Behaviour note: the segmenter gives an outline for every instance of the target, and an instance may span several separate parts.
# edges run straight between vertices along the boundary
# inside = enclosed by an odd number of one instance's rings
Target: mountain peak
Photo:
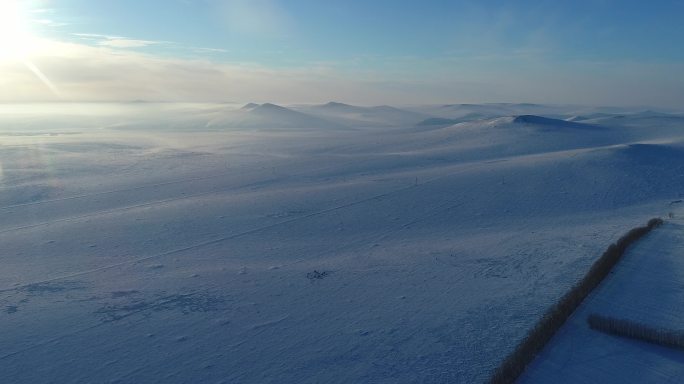
[[[514,116],[512,122],[520,124],[529,124],[550,125],[556,125],[562,122],[561,120],[553,119],[535,115],[517,115],[519,116]]]
[[[331,101],[323,105],[323,107],[330,108],[337,108],[350,107],[351,105],[343,103]]]
[[[264,103],[257,107],[252,109],[252,111],[282,111],[295,112],[285,107],[271,103]]]

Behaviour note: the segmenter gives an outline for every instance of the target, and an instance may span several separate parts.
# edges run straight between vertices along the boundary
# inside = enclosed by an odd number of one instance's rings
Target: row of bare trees
[[[489,382],[492,384],[513,383],[522,373],[553,336],[562,326],[591,291],[597,287],[621,258],[628,247],[655,228],[663,223],[662,219],[656,218],[649,221],[646,226],[635,228],[624,235],[615,243],[610,245],[594,264],[583,278],[574,285],[572,289],[547,311],[512,352],[493,373]]]
[[[669,347],[684,348],[684,332],[681,331],[655,328],[645,324],[624,319],[620,319],[596,314],[592,314],[586,319],[591,328],[610,334],[631,338],[660,345]]]

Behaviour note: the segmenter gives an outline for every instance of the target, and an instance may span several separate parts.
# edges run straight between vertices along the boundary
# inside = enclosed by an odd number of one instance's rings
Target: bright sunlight
[[[0,0],[0,58],[5,60],[22,59],[36,48],[36,40],[31,34],[28,20],[19,0]]]
[[[29,23],[30,19],[26,15],[26,9],[23,8],[21,2],[16,0],[0,0],[0,61],[19,61],[31,72],[55,95],[59,97],[59,93],[56,87],[44,73],[30,60],[29,56],[40,48],[40,41],[31,32]]]

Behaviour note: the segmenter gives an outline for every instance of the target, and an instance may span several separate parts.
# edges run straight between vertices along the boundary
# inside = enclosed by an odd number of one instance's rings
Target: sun
[[[40,40],[31,33],[30,26],[31,19],[26,16],[26,10],[21,6],[26,4],[26,1],[14,0],[0,0],[0,63],[7,62],[16,62],[20,63],[24,66],[40,80],[56,97],[61,97],[56,87],[31,59],[32,54],[36,53],[43,49]]]
[[[29,19],[25,16],[25,11],[22,7],[22,2],[18,0],[0,0],[0,59],[9,60],[16,59],[20,60],[26,57],[36,47],[35,39],[30,30]]]

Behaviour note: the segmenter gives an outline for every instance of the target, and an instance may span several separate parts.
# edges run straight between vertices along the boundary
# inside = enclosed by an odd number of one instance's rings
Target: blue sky
[[[508,52],[539,47],[549,59],[582,58],[605,60],[626,60],[683,59],[684,49],[678,49],[683,37],[684,2],[680,1],[529,1],[423,1],[389,0],[332,2],[307,0],[272,1],[254,0],[231,1],[127,0],[110,1],[64,0],[51,3],[56,21],[69,23],[62,32],[113,35],[153,41],[171,41],[191,46],[208,46],[231,51],[230,59],[276,64],[282,61],[300,63],[312,60],[343,60],[361,56],[399,57],[413,56],[431,59],[447,58],[486,52],[492,48]],[[251,26],[240,25],[238,19],[245,17]]]
[[[170,99],[212,100],[224,96],[217,90],[190,86],[193,63],[198,72],[217,71],[224,74],[215,80],[231,89],[224,97],[237,100],[242,95],[266,101],[315,102],[330,99],[361,103],[471,102],[535,102],[649,105],[676,105],[684,102],[684,82],[679,74],[684,65],[683,1],[624,1],[606,0],[584,1],[461,1],[349,0],[336,2],[307,0],[120,0],[116,1],[82,0],[30,1],[28,15],[41,21],[30,26],[35,36],[68,45],[91,61],[98,55],[104,70],[114,70],[109,55],[117,59],[129,54],[131,70],[135,63],[145,66],[184,66],[188,81]],[[80,97],[101,99],[134,98],[163,98],[170,85],[159,84],[152,93],[139,89],[136,97],[136,84],[120,85],[133,79],[118,78],[118,92]],[[35,57],[37,63],[45,61],[44,73],[50,72],[49,65],[60,67],[57,58]],[[71,99],[88,89],[81,83]],[[225,77],[241,79],[234,83]],[[59,87],[59,69],[55,83]]]

